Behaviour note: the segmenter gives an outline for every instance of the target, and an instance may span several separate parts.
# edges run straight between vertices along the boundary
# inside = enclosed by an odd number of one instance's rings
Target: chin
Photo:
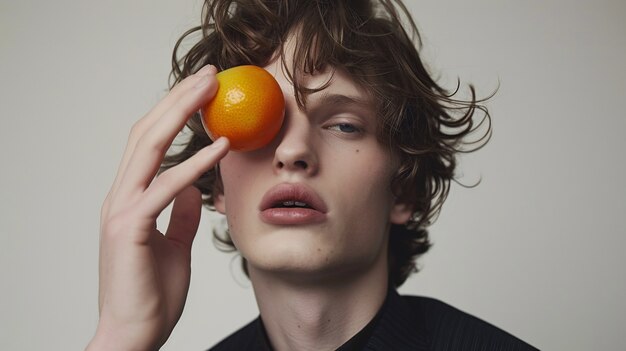
[[[302,244],[296,245],[289,245],[284,242],[269,249],[256,251],[252,255],[247,256],[248,262],[264,270],[280,272],[291,272],[289,271],[304,273],[309,272],[313,273],[337,265],[336,258],[332,256],[334,252],[329,253],[321,248],[314,246],[306,247]]]
[[[339,255],[337,250],[327,251],[315,248],[303,250],[301,244],[297,250],[285,250],[285,248],[268,250],[263,255],[255,254],[246,257],[250,272],[256,271],[264,276],[268,275],[305,286],[310,285],[318,285],[339,283],[343,284],[362,275],[373,268],[377,260],[371,255],[365,255],[356,257],[352,256]]]

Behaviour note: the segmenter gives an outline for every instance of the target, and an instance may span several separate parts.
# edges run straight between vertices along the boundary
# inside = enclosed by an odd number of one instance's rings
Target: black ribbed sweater
[[[394,289],[390,289],[385,301],[376,317],[360,332],[338,349],[342,351],[366,350],[370,351],[397,350],[425,350],[450,351],[454,350],[481,351],[511,351],[538,350],[523,341],[492,325],[442,302],[431,298],[411,296],[400,296]],[[261,319],[258,318],[212,347],[209,351],[271,351]]]

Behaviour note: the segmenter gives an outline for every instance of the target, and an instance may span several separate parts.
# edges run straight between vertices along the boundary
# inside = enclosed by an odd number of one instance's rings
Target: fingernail
[[[209,64],[200,69],[196,74],[197,75],[201,76],[209,74],[211,71],[215,71],[216,69],[214,65]]]
[[[225,144],[227,139],[224,137],[220,137],[211,144],[210,147],[214,148],[218,148]]]

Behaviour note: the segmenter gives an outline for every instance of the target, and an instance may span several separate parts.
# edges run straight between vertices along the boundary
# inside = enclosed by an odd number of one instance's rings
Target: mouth
[[[315,191],[306,185],[299,183],[284,183],[271,188],[263,197],[259,206],[261,218],[266,223],[282,225],[307,224],[320,222],[326,219],[327,207],[325,203]]]
[[[271,207],[274,208],[313,208],[307,204],[307,203],[294,200],[286,200],[288,201],[283,201],[275,204]]]

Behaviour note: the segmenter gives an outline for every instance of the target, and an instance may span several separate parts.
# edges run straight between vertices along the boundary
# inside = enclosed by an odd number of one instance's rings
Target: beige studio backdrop
[[[424,58],[450,88],[457,77],[476,84],[480,93],[487,94],[501,82],[500,90],[490,104],[494,119],[494,137],[485,149],[461,160],[461,173],[466,184],[482,177],[481,185],[471,190],[455,185],[436,225],[432,227],[433,249],[419,262],[423,270],[404,285],[400,292],[433,296],[497,325],[544,350],[623,350],[626,343],[626,285],[624,277],[626,239],[624,174],[626,77],[626,3],[620,0],[604,1],[408,0],[408,4],[425,38]],[[0,227],[0,350],[81,350],[93,334],[97,321],[97,271],[99,208],[115,173],[130,126],[165,94],[173,44],[183,32],[199,22],[200,1],[0,0],[0,145],[2,152]],[[193,252],[193,279],[185,312],[164,350],[204,350],[257,315],[251,288],[232,255],[217,252],[211,241],[211,223],[221,219],[205,215]]]

